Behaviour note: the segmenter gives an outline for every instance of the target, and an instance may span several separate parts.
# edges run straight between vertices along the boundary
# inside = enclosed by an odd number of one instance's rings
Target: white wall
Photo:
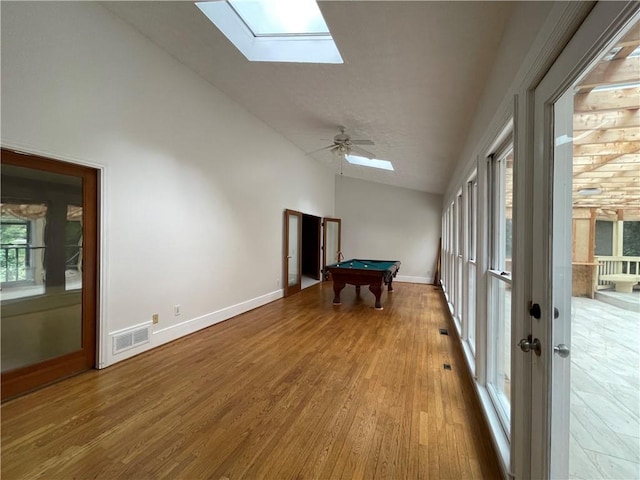
[[[334,174],[308,157],[278,134],[98,4],[81,2],[2,3],[2,146],[93,165],[103,168],[102,277],[102,366],[107,365],[281,296],[283,209],[290,208],[321,216],[334,214]],[[150,321],[153,312],[161,315],[150,344],[114,358],[110,353],[109,333]],[[180,317],[172,315],[175,303],[183,306]]]
[[[337,175],[336,180],[336,216],[342,219],[342,251],[345,259],[354,258],[400,260],[402,263],[397,280],[421,283],[432,283],[434,274],[441,227],[440,223],[442,196],[413,190],[344,177]]]
[[[546,21],[555,2],[543,1],[532,1],[530,2],[515,2],[512,14],[509,20],[499,47],[496,61],[492,68],[489,80],[480,100],[471,128],[461,140],[465,143],[462,153],[456,161],[457,168],[447,189],[444,199],[449,203],[454,200],[457,191],[475,167],[477,159],[485,154],[489,144],[505,125],[506,119],[513,115],[513,97],[518,91],[518,75],[522,75],[531,65],[531,58],[538,52],[531,47]]]

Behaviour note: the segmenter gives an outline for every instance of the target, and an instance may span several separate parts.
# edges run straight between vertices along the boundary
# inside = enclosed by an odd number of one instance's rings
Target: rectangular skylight
[[[343,60],[328,29],[315,0],[227,0],[219,1],[196,2],[195,4],[222,33],[251,61],[314,63],[325,63],[342,64]]]
[[[364,157],[357,156],[351,155],[346,155],[345,157],[348,162],[352,164],[375,168],[386,170],[393,171],[394,169],[390,161],[377,159],[371,159]]]

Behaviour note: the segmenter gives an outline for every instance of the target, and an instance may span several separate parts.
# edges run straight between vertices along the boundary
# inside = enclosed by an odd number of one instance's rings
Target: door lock
[[[537,319],[541,319],[541,309],[539,304],[535,303],[530,306],[529,312],[531,316]]]
[[[565,358],[569,356],[570,352],[570,351],[569,347],[565,344],[560,344],[556,346],[554,346],[554,353],[558,354],[561,358]]]
[[[518,345],[524,353],[532,351],[538,356],[541,356],[541,344],[538,338],[532,340],[532,335],[530,335],[525,339],[521,339],[518,344]]]

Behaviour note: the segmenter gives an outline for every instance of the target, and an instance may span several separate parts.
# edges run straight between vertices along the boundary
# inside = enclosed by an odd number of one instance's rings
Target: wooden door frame
[[[5,400],[77,373],[96,367],[97,341],[98,307],[99,245],[98,241],[99,229],[99,180],[100,170],[90,167],[4,149],[1,150],[3,164],[40,170],[67,175],[83,177],[83,210],[88,213],[83,217],[82,315],[82,348],[74,352],[25,367],[3,373],[1,399]]]
[[[284,297],[292,295],[301,291],[301,253],[302,231],[302,225],[303,213],[295,210],[285,209],[284,216],[284,238],[283,273],[284,280],[283,284],[284,292]],[[289,215],[294,215],[298,217],[298,263],[298,283],[294,286],[289,286],[288,256],[289,248]]]

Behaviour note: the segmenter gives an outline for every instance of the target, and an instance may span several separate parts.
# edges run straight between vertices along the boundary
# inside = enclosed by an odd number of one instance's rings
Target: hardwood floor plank
[[[384,311],[375,311],[365,290],[359,298],[352,287],[343,289],[341,307],[332,306],[333,291],[330,283],[320,283],[286,299],[282,299],[100,371],[88,372],[2,404],[2,479],[98,478],[113,479],[289,479],[378,479],[501,478],[468,376],[462,371],[462,359],[452,337],[440,336],[438,329],[449,325],[439,292],[433,286],[398,283],[394,294],[383,293]],[[443,370],[443,363],[450,363],[453,370]]]

